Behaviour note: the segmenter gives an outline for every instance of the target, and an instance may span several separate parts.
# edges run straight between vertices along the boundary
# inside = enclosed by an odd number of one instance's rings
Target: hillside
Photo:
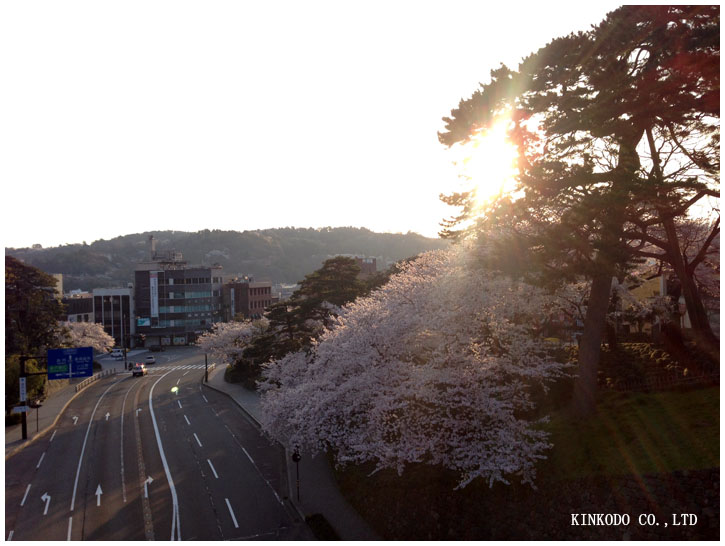
[[[182,252],[185,260],[191,265],[221,264],[225,275],[251,275],[260,280],[269,280],[275,283],[296,283],[315,270],[328,258],[340,254],[376,257],[379,271],[385,268],[391,263],[426,251],[445,247],[448,242],[424,237],[415,233],[401,234],[378,233],[362,228],[291,228],[285,228],[238,232],[234,231],[206,230],[194,233],[178,231],[157,231],[128,235],[86,244],[70,244],[58,247],[35,249],[22,249],[6,248],[4,254],[13,256],[48,273],[63,273],[64,291],[120,286],[133,281],[135,265],[140,261],[149,260],[150,251],[148,241],[150,235],[155,236],[157,251],[172,250]]]

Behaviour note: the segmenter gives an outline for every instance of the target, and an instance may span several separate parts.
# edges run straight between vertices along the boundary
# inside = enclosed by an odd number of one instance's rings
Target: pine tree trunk
[[[680,248],[673,218],[665,218],[663,223],[670,248],[668,253],[674,270],[681,284],[682,293],[696,343],[715,361],[719,361],[719,343],[713,332],[704,306],[694,279],[686,264]]]
[[[583,333],[579,349],[578,360],[578,376],[575,380],[572,407],[575,416],[585,418],[593,414],[596,410],[597,376],[601,350],[602,335],[605,327],[612,281],[614,274],[613,266],[605,266],[592,280]]]
[[[689,271],[680,247],[674,219],[664,207],[658,207],[658,212],[662,219],[662,223],[665,230],[668,246],[667,253],[674,270],[681,283],[682,293],[694,335],[699,346],[709,353],[711,357],[719,361],[719,343],[713,332],[693,276]],[[649,128],[645,130],[654,167],[654,173],[660,183],[664,180],[658,154],[655,144],[652,129]]]

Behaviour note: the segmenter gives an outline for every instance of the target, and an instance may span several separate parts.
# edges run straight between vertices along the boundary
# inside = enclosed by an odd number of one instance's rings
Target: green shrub
[[[239,383],[246,388],[250,390],[256,390],[256,381],[261,378],[260,370],[257,366],[251,365],[247,362],[243,363],[238,362],[234,365],[228,365],[225,371],[225,381],[232,383]]]
[[[322,514],[313,514],[306,517],[305,520],[315,536],[316,540],[332,540],[339,541],[340,537]]]

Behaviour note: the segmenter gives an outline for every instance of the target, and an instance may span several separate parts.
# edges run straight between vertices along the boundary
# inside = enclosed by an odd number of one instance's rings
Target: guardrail
[[[90,384],[97,380],[107,376],[116,374],[116,369],[108,369],[92,376],[84,380],[75,386],[75,391],[78,392],[83,389]]]

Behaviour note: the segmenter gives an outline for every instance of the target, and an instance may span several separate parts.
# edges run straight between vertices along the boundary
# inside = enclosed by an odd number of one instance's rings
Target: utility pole
[[[122,347],[124,358],[124,370],[128,370],[127,360],[127,356],[126,343],[125,334],[124,330],[125,316],[122,311],[121,316],[121,331],[122,343]],[[122,299],[121,304],[122,306]]]

